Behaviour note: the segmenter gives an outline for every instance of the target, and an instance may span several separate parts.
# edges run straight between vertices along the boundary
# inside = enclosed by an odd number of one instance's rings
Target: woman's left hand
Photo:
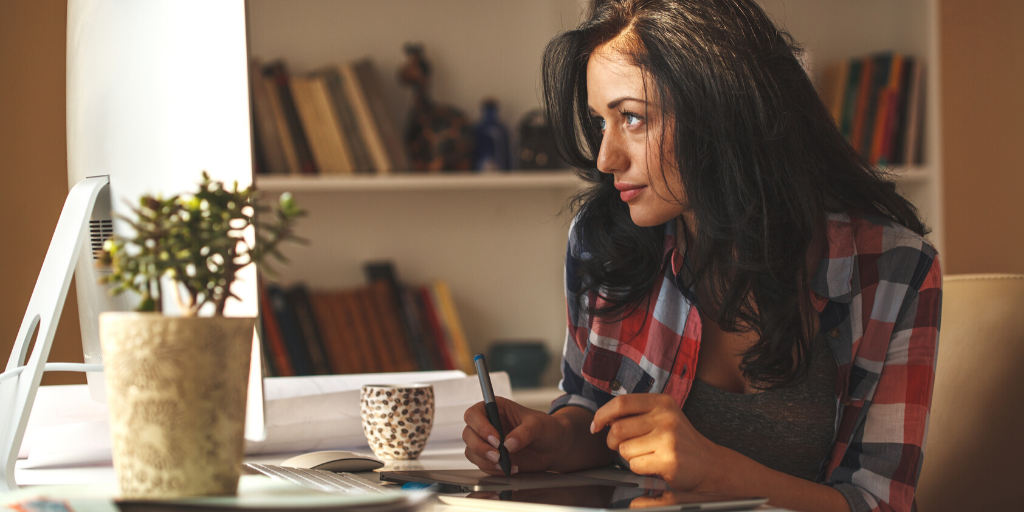
[[[714,463],[714,454],[718,447],[695,430],[673,398],[665,394],[638,393],[617,396],[600,408],[595,414],[591,432],[598,432],[608,426],[607,446],[616,451],[628,462],[631,470],[637,474],[661,476],[672,488],[680,491],[713,492],[705,481]]]

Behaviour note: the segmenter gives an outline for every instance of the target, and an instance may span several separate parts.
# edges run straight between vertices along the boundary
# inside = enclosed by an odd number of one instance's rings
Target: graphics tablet
[[[597,512],[604,511],[608,512],[626,509],[643,509],[648,512],[750,510],[767,502],[767,498],[752,498],[700,493],[692,493],[613,486],[589,485],[585,486],[504,491],[475,492],[463,497],[459,496],[439,495],[438,499],[447,505],[506,511],[510,510],[544,512],[563,512],[574,511]]]
[[[488,475],[481,470],[468,470],[400,471],[383,471],[379,473],[382,481],[402,484],[410,482],[426,484],[438,484],[440,493],[461,493],[479,491],[504,491],[559,487],[563,488],[584,486],[609,487],[638,487],[635,483],[555,473],[518,473],[508,477]]]

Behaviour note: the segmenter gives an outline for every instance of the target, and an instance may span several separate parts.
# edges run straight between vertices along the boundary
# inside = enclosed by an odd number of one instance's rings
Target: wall
[[[1024,49],[1024,3],[1017,0],[941,0],[939,12],[941,71],[942,145],[945,182],[945,241],[944,269],[945,273],[1007,272],[1024,273],[1024,164],[1020,149],[1024,142]]]
[[[0,269],[0,289],[2,293],[0,312],[0,355],[5,366],[68,190],[66,155],[65,109],[65,64],[66,2],[62,0],[6,0],[0,3],[0,101],[0,177],[3,181],[3,198],[0,202],[0,218],[4,219],[2,234],[6,249]],[[50,361],[82,361],[74,286],[72,286],[50,355]],[[46,376],[43,382],[48,384],[85,383],[82,374],[54,373]]]

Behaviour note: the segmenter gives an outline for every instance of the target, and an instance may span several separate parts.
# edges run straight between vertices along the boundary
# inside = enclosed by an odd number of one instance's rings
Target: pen
[[[504,434],[501,420],[495,399],[491,382],[484,358],[483,354],[477,354],[474,358],[474,362],[481,386],[487,414],[490,423],[497,431],[499,439],[499,444],[498,448],[499,454],[499,465],[506,476],[510,476],[511,472],[511,463],[509,455],[504,443]]]

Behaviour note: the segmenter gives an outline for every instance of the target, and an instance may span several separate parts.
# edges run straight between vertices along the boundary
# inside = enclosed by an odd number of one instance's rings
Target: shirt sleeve
[[[583,378],[583,359],[589,334],[587,314],[585,307],[581,307],[578,297],[582,287],[581,279],[578,274],[578,260],[586,256],[581,248],[575,235],[575,218],[569,228],[569,236],[566,251],[563,282],[566,301],[567,321],[566,337],[561,360],[562,379],[558,388],[565,393],[552,402],[549,414],[567,406],[578,406],[595,413],[601,404],[594,398],[592,388]]]
[[[827,482],[845,496],[852,512],[868,512],[911,511],[914,506],[914,496],[923,458],[923,451],[933,388],[940,319],[942,275],[937,255],[927,246],[907,285],[886,284],[892,288],[906,285],[906,292],[893,325],[891,337],[882,354],[871,354],[872,348],[863,344],[857,354],[858,363],[867,366],[878,364],[870,361],[883,361],[874,393],[861,406],[857,423],[844,456]],[[873,320],[867,322],[863,343],[869,343]]]

